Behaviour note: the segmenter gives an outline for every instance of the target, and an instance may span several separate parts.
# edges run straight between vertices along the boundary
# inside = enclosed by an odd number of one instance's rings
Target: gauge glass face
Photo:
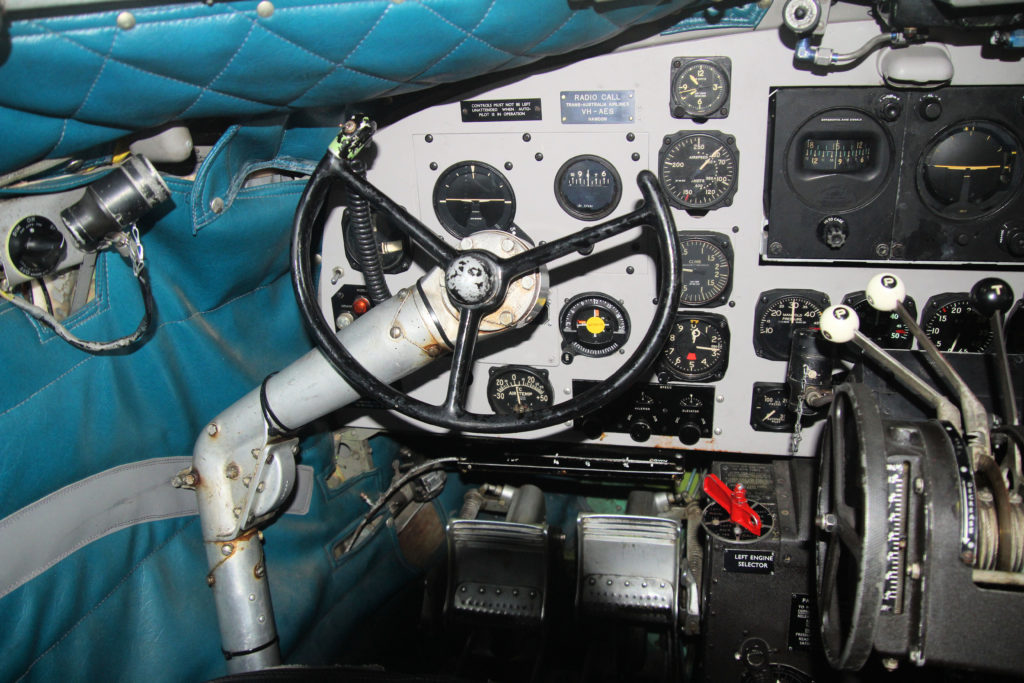
[[[735,188],[737,176],[737,155],[724,140],[715,135],[704,133],[692,133],[677,139],[662,150],[659,177],[662,186],[676,205],[683,208],[700,209],[715,208],[728,199]]]
[[[552,405],[553,399],[552,387],[546,376],[546,372],[523,366],[505,366],[491,371],[487,387],[487,397],[492,410],[498,415],[522,415]]]
[[[728,339],[724,319],[688,316],[682,316],[675,321],[662,355],[662,367],[674,377],[686,381],[699,381],[720,377],[725,366],[728,356]]]
[[[567,302],[560,315],[560,331],[563,337],[565,348],[575,354],[592,357],[599,357],[609,355],[622,347],[628,339],[630,329],[628,316],[620,304],[603,294],[590,293],[577,296]]]
[[[65,257],[67,253],[65,238],[53,222],[41,215],[31,215],[18,222],[9,232],[7,248],[12,263],[19,272],[28,277],[41,277],[54,271]]]
[[[911,349],[913,342],[913,338],[906,326],[902,321],[898,313],[875,310],[867,301],[862,291],[848,295],[844,298],[843,303],[853,308],[858,315],[859,321],[859,331],[873,341],[880,347],[888,349]],[[909,296],[904,299],[903,306],[916,319],[917,310],[914,300]]]
[[[926,203],[939,214],[947,217],[969,219],[990,213],[1001,207],[1019,188],[1020,171],[1019,162],[1020,145],[1011,133],[1001,126],[991,122],[975,121],[959,125],[940,134],[923,155],[918,175],[921,194]]]
[[[726,291],[730,283],[731,273],[731,263],[728,255],[722,247],[707,239],[683,237],[680,242],[682,266],[681,271],[682,293],[680,299],[681,304],[687,306],[704,306],[721,297]]]
[[[684,108],[687,115],[695,117],[706,116],[715,112],[725,103],[728,93],[728,79],[724,71],[716,64],[706,61],[696,61],[688,64],[676,73],[673,85],[673,93],[676,103]]]
[[[923,320],[923,331],[941,352],[984,352],[992,341],[992,333],[988,321],[973,306],[967,298],[958,298],[936,306],[928,305],[926,312],[927,318]]]
[[[581,220],[593,221],[609,215],[617,206],[621,197],[622,188],[619,176],[612,164],[604,159],[591,155],[581,155],[568,160],[560,169],[556,176],[555,185],[556,198],[562,208],[570,215]]]
[[[775,360],[788,360],[792,335],[796,329],[811,326],[817,326],[824,307],[805,295],[784,293],[767,299],[763,297],[759,307],[755,337],[755,350],[763,357]],[[823,294],[818,294],[822,301],[827,307],[827,297]]]
[[[755,383],[752,398],[750,421],[752,427],[757,431],[776,431],[781,432],[792,431],[795,424],[795,415],[788,403],[788,390],[785,384],[765,383]]]
[[[817,171],[831,173],[849,173],[859,171],[869,167],[873,158],[871,141],[861,138],[817,138],[811,137],[804,140],[802,159],[802,168],[806,171]]]
[[[433,204],[438,220],[447,231],[460,239],[478,231],[490,229],[507,230],[511,225],[515,214],[516,204],[514,194],[506,178],[494,168],[481,162],[467,161],[451,166],[441,174],[434,187]]]

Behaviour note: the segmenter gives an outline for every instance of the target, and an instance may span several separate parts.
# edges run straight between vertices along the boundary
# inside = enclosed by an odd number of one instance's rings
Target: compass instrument
[[[737,189],[738,153],[733,136],[718,131],[696,132],[681,131],[664,139],[659,155],[659,179],[671,204],[682,209],[707,211],[731,205],[733,196]]]
[[[515,216],[516,202],[513,190],[507,180],[498,170],[487,164],[477,161],[464,161],[451,166],[441,174],[435,184],[433,195],[433,206],[437,217],[443,227],[451,234],[460,239],[478,231],[491,229],[508,230]]]
[[[572,354],[593,357],[600,357],[610,355],[622,347],[629,337],[630,325],[628,316],[621,304],[604,294],[591,292],[578,295],[567,302],[559,315],[560,329],[564,342],[563,349]]]

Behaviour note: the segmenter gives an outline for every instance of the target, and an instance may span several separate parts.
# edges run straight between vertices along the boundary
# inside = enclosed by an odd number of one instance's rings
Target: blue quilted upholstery
[[[130,29],[117,28],[118,11],[53,18],[17,19],[10,24],[10,52],[0,67],[0,122],[7,133],[0,171],[10,170],[42,158],[70,155],[129,133],[177,120],[201,117],[243,118],[267,112],[316,107],[338,107],[507,68],[608,39],[630,25],[663,17],[694,1],[672,0],[655,6],[621,7],[609,11],[571,10],[565,0],[273,0],[274,12],[265,18],[258,14],[256,0],[235,2],[175,5],[134,9],[135,25]]]

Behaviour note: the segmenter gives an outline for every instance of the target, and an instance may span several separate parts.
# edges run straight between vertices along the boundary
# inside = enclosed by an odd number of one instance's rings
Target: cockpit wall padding
[[[571,9],[567,0],[340,0],[332,3],[309,0],[248,1],[172,4],[65,16],[9,17],[9,49],[0,51],[0,125],[6,133],[0,173],[18,168],[42,158],[69,156],[133,132],[158,127],[173,121],[207,117],[229,117],[236,120],[264,113],[330,107],[366,101],[518,66],[549,56],[600,43],[632,25],[658,19],[696,3],[688,0],[603,9]]]

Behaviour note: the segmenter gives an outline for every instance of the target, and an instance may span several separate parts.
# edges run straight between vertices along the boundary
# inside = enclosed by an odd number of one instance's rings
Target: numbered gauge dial
[[[967,293],[947,293],[934,296],[927,301],[922,314],[921,322],[924,332],[941,352],[985,352],[993,339],[988,320],[975,309]]]
[[[612,164],[603,158],[591,155],[581,155],[568,160],[557,172],[555,182],[555,192],[558,203],[569,215],[584,221],[593,221],[607,216],[617,207],[621,197],[622,188],[619,175]]]
[[[681,132],[665,138],[664,143],[659,153],[659,180],[671,203],[678,208],[702,211],[711,210],[731,205],[737,186],[738,153],[734,138],[718,131],[698,132]]]
[[[676,60],[672,65],[679,64],[673,71],[672,80],[672,115],[676,118],[688,118],[705,119],[713,116],[724,117],[729,112],[725,107],[729,97],[729,61],[726,57],[716,59],[699,59],[687,62]]]
[[[629,318],[622,306],[616,301],[603,294],[597,293],[586,293],[577,296],[568,301],[560,313],[560,331],[564,340],[563,349],[571,354],[593,357],[600,357],[610,355],[622,347],[628,339],[630,330]]]
[[[726,319],[720,315],[690,313],[684,312],[676,320],[661,357],[661,367],[674,379],[693,382],[716,381],[724,376],[728,364],[729,342],[729,331]]]
[[[35,278],[44,276],[54,272],[67,255],[67,246],[64,236],[53,222],[41,215],[30,215],[17,223],[11,230],[8,237],[7,250],[12,263],[17,270],[26,277]]]
[[[516,204],[514,193],[506,178],[496,169],[487,164],[477,161],[466,161],[451,166],[442,173],[435,184],[433,195],[433,204],[436,215],[441,224],[449,233],[460,239],[478,231],[490,229],[507,230],[511,225],[515,214]]]
[[[772,360],[788,360],[792,335],[796,329],[810,326],[817,327],[821,314],[830,304],[829,298],[826,294],[812,290],[792,290],[778,289],[761,293],[755,312],[754,348],[757,355]]]
[[[757,431],[789,432],[793,431],[796,419],[794,411],[788,405],[788,389],[786,385],[781,383],[758,382],[753,385],[750,420],[751,427]]]
[[[497,415],[520,415],[551,406],[553,401],[553,391],[546,371],[519,365],[491,368],[487,386],[487,397],[491,408]]]
[[[969,121],[946,130],[935,139],[924,153],[918,168],[918,183],[921,196],[932,209],[943,216],[955,219],[971,219],[990,213],[1001,207],[1021,187],[1020,144],[1012,134],[1000,125],[986,121]]]
[[[896,311],[886,312],[875,310],[867,301],[863,291],[847,294],[841,302],[853,308],[858,315],[860,332],[876,343],[880,347],[888,349],[911,349],[914,339]],[[916,304],[912,298],[908,296],[904,300],[903,304],[907,311],[916,319],[917,311]]]
[[[731,289],[731,282],[733,255],[732,245],[728,237],[717,233],[686,232],[680,235],[682,293],[680,297],[680,304],[684,306],[718,306],[727,302]]]

